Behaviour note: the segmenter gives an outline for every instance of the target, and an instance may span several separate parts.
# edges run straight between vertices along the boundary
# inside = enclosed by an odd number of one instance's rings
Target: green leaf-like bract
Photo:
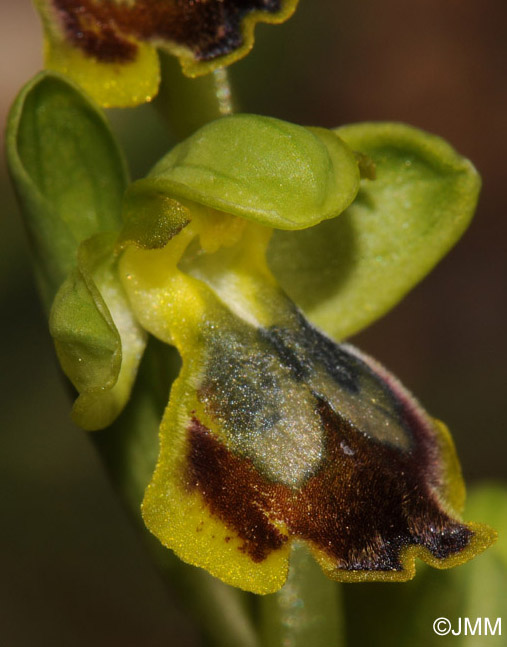
[[[290,297],[304,310],[311,320],[336,338],[341,339],[357,332],[388,311],[433,268],[455,243],[468,225],[476,204],[480,183],[479,176],[470,162],[459,155],[442,139],[406,125],[391,123],[365,123],[340,128],[335,131],[352,149],[368,156],[376,166],[376,180],[363,179],[356,200],[340,217],[301,232],[276,232],[268,254],[272,270]]]

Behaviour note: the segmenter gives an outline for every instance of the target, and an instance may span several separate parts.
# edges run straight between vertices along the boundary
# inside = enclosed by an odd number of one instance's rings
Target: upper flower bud
[[[134,0],[127,2],[119,0],[34,0],[43,20],[46,39],[45,52],[46,66],[50,69],[66,74],[75,80],[103,106],[121,106],[134,105],[151,100],[157,94],[160,77],[158,57],[155,48],[161,48],[179,57],[185,74],[196,76],[233,62],[246,55],[253,45],[255,24],[259,22],[279,23],[291,16],[297,5],[297,0],[212,0],[205,2],[181,2],[177,0]]]

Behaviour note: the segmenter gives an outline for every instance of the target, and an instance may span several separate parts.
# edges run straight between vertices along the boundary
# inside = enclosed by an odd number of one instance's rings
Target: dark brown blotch
[[[211,513],[219,518],[243,540],[242,548],[255,561],[262,561],[273,551],[283,546],[288,539],[275,525],[276,520],[285,524],[291,537],[303,539],[332,558],[339,570],[402,571],[401,551],[408,546],[424,546],[437,558],[443,559],[461,551],[468,545],[473,533],[464,525],[453,519],[442,510],[428,483],[432,470],[436,469],[433,454],[420,442],[412,452],[404,452],[366,437],[333,411],[325,401],[318,400],[318,408],[326,436],[326,456],[320,469],[298,491],[268,480],[257,471],[250,460],[233,453],[211,432],[194,417],[188,428],[189,445],[186,470],[186,481],[188,486],[199,490]]]
[[[245,460],[233,454],[204,426],[195,417],[188,428],[189,448],[187,465],[186,482],[189,487],[199,489],[212,514],[218,516],[228,527],[233,528],[243,542],[242,550],[248,553],[254,561],[259,562],[265,559],[271,551],[281,547],[288,539],[269,520],[266,513],[272,508],[272,498],[276,487],[266,481],[257,471],[249,460]]]

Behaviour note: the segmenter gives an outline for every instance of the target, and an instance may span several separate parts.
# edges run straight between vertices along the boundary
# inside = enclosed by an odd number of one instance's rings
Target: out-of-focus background
[[[392,369],[436,417],[446,420],[452,430],[467,481],[507,480],[506,441],[507,291],[507,3],[503,0],[364,0],[350,3],[333,0],[302,0],[298,12],[285,26],[259,26],[254,51],[231,69],[242,109],[310,125],[331,126],[362,120],[398,120],[441,134],[476,164],[484,179],[483,191],[476,219],[457,247],[396,309],[353,341]],[[0,452],[0,644],[10,647],[115,647],[199,644],[191,622],[165,590],[124,513],[114,497],[87,435],[69,424],[70,406],[32,281],[27,243],[2,159],[1,180],[3,210],[0,240],[1,357]],[[0,0],[1,119],[4,123],[8,106],[23,83],[41,67],[41,39],[38,19],[28,0]],[[128,129],[139,118],[136,112],[114,116],[115,126],[130,151],[138,147],[142,153],[134,162],[134,173],[146,170],[171,140],[152,109],[144,107],[146,127]]]

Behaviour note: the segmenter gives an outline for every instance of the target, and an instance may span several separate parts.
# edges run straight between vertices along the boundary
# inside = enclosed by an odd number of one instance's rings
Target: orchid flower
[[[277,591],[286,580],[291,544],[304,542],[329,577],[341,581],[402,581],[414,576],[416,556],[439,569],[461,564],[492,544],[495,534],[488,526],[463,522],[464,486],[452,440],[444,424],[432,418],[388,370],[344,340],[392,308],[449,250],[467,226],[475,206],[480,182],[474,167],[440,138],[398,123],[367,123],[328,129],[299,126],[268,117],[238,114],[211,122],[174,147],[144,179],[128,184],[123,158],[98,108],[62,76],[45,72],[25,87],[13,108],[9,128],[9,162],[32,236],[40,287],[50,311],[50,327],[62,368],[78,391],[72,418],[85,429],[99,430],[113,423],[127,403],[148,336],[176,347],[183,361],[160,426],[160,452],[157,464],[141,510],[148,529],[184,561],[204,568],[227,583],[260,594]]]

